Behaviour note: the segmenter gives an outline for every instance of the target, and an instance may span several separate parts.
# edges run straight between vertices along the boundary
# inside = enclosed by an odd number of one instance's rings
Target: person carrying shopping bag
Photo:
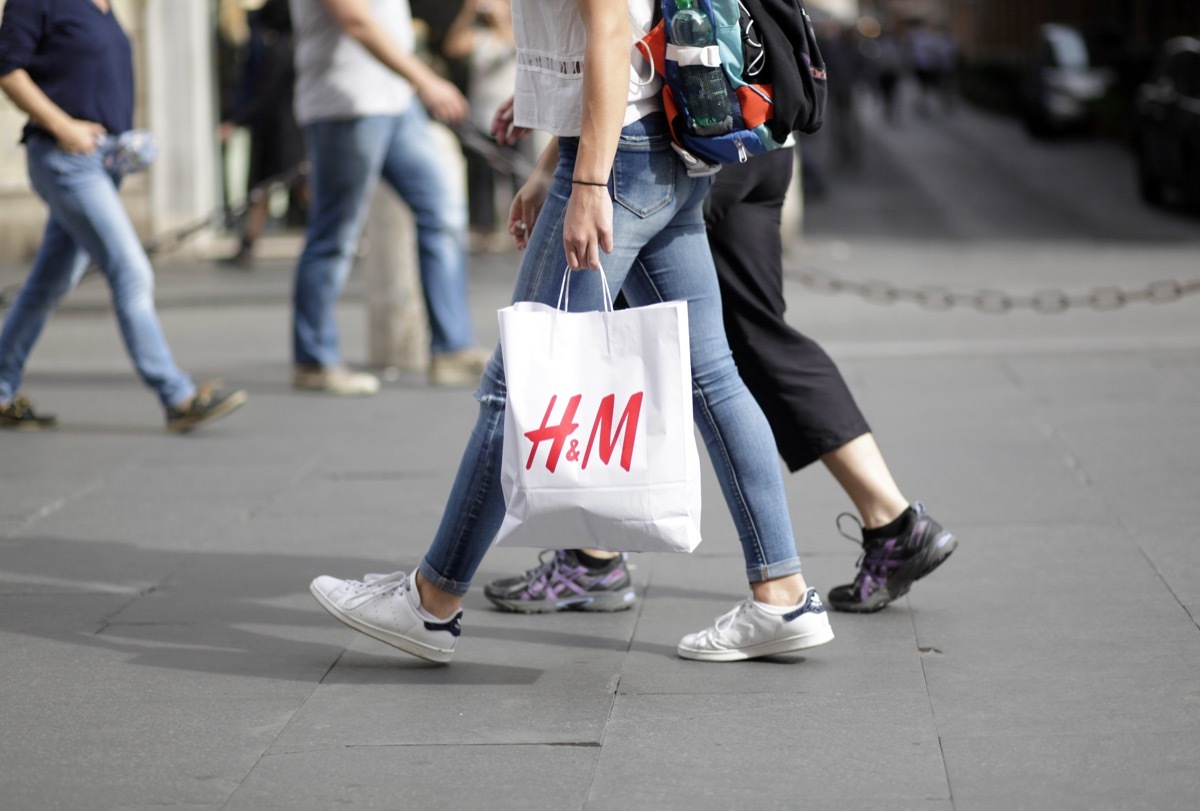
[[[49,207],[49,218],[37,257],[0,330],[0,428],[39,429],[55,426],[54,416],[37,412],[19,389],[28,356],[56,305],[79,281],[91,260],[108,282],[121,335],[140,379],[159,395],[169,431],[185,432],[231,413],[246,401],[245,391],[219,391],[214,383],[197,386],[176,366],[159,323],[153,300],[153,269],[117,193],[125,173],[143,167],[153,152],[145,135],[132,130],[134,91],[131,45],[107,0],[7,0],[0,28],[0,88],[30,119],[23,134],[31,186]]]
[[[674,300],[687,302],[694,415],[736,526],[743,551],[750,595],[709,627],[683,637],[676,652],[686,659],[729,661],[797,651],[828,642],[834,637],[820,596],[804,582],[769,424],[737,373],[724,333],[717,279],[705,235],[702,206],[712,179],[689,176],[674,151],[661,102],[661,86],[641,59],[633,56],[635,42],[651,28],[653,0],[629,0],[627,5],[594,0],[518,0],[512,5],[519,66],[512,121],[518,127],[545,130],[555,137],[540,159],[540,169],[518,194],[510,213],[510,228],[525,246],[512,300],[553,304],[558,300],[563,266],[582,272],[603,266],[610,284],[636,306]],[[415,572],[368,576],[361,581],[320,576],[309,587],[320,604],[344,624],[424,659],[444,663],[452,658],[460,630],[462,598],[506,514],[500,481],[506,393],[503,358],[493,352],[477,394],[480,408],[436,536]],[[573,279],[570,310],[601,310],[603,291],[597,274],[589,272],[580,283]]]

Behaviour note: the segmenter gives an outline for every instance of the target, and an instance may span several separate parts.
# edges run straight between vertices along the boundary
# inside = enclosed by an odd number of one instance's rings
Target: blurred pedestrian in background
[[[512,27],[511,8],[508,0],[466,0],[445,35],[442,50],[448,59],[465,61],[467,69],[467,96],[471,110],[464,126],[469,126],[474,134],[487,138],[493,115],[499,106],[512,95],[516,74],[516,50]],[[495,250],[508,245],[508,236],[500,226],[501,211],[506,212],[510,201],[523,180],[511,165],[519,160],[532,164],[528,140],[515,147],[489,142],[489,154],[483,154],[468,143],[464,149],[467,167],[469,216],[472,250],[481,251]],[[505,169],[498,168],[493,162],[514,154],[507,157],[511,164]],[[497,199],[502,191],[505,199]]]
[[[916,113],[924,118],[932,115],[934,106],[941,103],[942,85],[946,69],[945,61],[946,55],[942,35],[926,22],[920,22],[909,31],[906,40],[908,59],[917,83],[917,93],[914,103]]]
[[[958,103],[958,78],[960,62],[960,56],[958,46],[953,34],[947,26],[940,26],[935,32],[940,57],[938,68],[939,72],[937,84],[941,97],[943,109],[946,113],[953,113]]]
[[[818,132],[804,140],[806,157],[809,152],[807,147],[814,139],[832,143],[832,151],[836,165],[843,168],[857,166],[861,161],[862,132],[857,103],[857,95],[864,73],[863,58],[859,49],[857,31],[851,26],[844,25],[833,18],[818,24],[816,31],[822,56],[826,64],[828,93],[825,122]]]
[[[268,0],[247,16],[249,31],[247,51],[234,101],[221,124],[220,139],[224,145],[237,127],[248,128],[250,135],[250,157],[246,183],[246,210],[242,218],[239,249],[223,263],[248,270],[253,266],[255,241],[263,234],[270,218],[271,195],[277,183],[285,181],[288,195],[287,222],[303,223],[306,206],[306,188],[301,170],[304,159],[303,137],[294,116],[294,47],[288,0]]]
[[[247,399],[243,391],[219,391],[211,383],[197,387],[175,364],[155,312],[153,270],[117,192],[124,174],[151,159],[149,140],[132,132],[134,104],[133,62],[130,42],[106,0],[48,3],[43,0],[8,0],[0,27],[0,88],[30,119],[23,133],[30,183],[49,208],[49,218],[37,257],[0,330],[0,427],[36,429],[54,426],[55,417],[35,411],[31,403],[18,393],[27,358],[55,307],[94,261],[110,286],[113,305],[125,346],[142,381],[155,391],[165,411],[168,430],[183,432],[230,413]]]
[[[250,32],[243,0],[218,0],[217,21],[214,44],[218,120],[222,122],[230,120],[236,107],[245,69]],[[235,159],[230,139],[221,139],[222,190],[226,224],[233,225],[235,200],[233,185],[230,180]]]
[[[454,189],[430,133],[427,111],[440,121],[457,122],[466,118],[468,105],[460,91],[414,55],[412,16],[407,0],[290,0],[296,44],[296,115],[304,133],[309,164],[310,206],[305,246],[296,268],[293,316],[294,387],[340,395],[371,395],[380,388],[374,375],[347,370],[342,363],[334,309],[354,260],[372,192],[381,176],[412,209],[416,223],[419,269],[431,334],[430,381],[440,385],[477,384],[489,353],[474,347],[474,330],[467,301],[466,211]]]
[[[904,49],[891,30],[884,30],[874,41],[871,64],[885,119],[890,123],[899,123],[899,114],[897,99],[901,81],[907,69],[907,63]]]

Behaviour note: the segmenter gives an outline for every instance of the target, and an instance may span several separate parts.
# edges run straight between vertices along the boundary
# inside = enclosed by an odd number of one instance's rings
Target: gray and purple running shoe
[[[922,502],[914,502],[915,519],[909,532],[898,536],[870,541],[856,539],[842,530],[843,536],[862,545],[863,552],[858,562],[859,572],[852,583],[838,586],[828,592],[827,601],[833,609],[844,612],[869,613],[877,611],[907,593],[913,583],[931,573],[950,556],[957,546],[957,539],[929,516]],[[858,519],[846,512],[838,516],[839,532],[841,518],[848,517],[857,523]]]
[[[596,611],[607,612],[625,610],[633,606],[636,599],[624,555],[618,556],[602,569],[590,569],[582,563],[574,550],[548,550],[540,555],[541,564],[517,577],[495,580],[485,585],[484,594],[494,604],[503,610],[522,613],[545,613],[566,610]]]

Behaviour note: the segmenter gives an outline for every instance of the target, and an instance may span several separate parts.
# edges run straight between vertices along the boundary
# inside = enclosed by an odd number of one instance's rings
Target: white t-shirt
[[[399,115],[412,103],[414,92],[410,84],[381,63],[354,39],[343,33],[318,0],[289,0],[294,31],[296,72],[295,111],[297,121],[301,126],[320,120],[345,119],[373,115]],[[414,44],[409,0],[369,0],[372,12],[383,28],[404,51],[412,52]]]
[[[581,132],[583,63],[586,38],[584,25],[579,15],[576,0],[514,0],[512,6],[514,30],[517,46],[517,69],[513,124],[565,137],[577,137]],[[624,122],[628,124],[662,108],[661,99],[662,81],[652,69],[640,48],[631,43],[631,64],[629,93]],[[655,0],[626,0],[635,41],[650,31]]]
[[[469,118],[476,129],[488,132],[496,109],[514,94],[516,79],[515,47],[512,42],[490,29],[480,26],[474,34],[472,51],[469,58],[470,76],[468,84],[470,109]]]

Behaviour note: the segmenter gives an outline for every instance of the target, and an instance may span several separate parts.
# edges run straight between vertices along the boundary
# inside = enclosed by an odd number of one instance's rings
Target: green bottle
[[[682,78],[689,131],[698,136],[720,135],[732,131],[733,121],[729,96],[730,91],[722,68],[699,65],[686,65],[679,68]],[[677,46],[692,46],[701,48],[715,44],[716,40],[711,22],[707,16],[695,6],[695,0],[676,0],[677,9],[670,21],[670,41]]]

